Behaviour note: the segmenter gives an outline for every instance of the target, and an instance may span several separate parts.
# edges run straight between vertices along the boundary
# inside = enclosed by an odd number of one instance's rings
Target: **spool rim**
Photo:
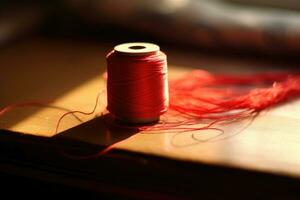
[[[160,51],[160,47],[157,45],[152,43],[140,42],[134,42],[130,43],[126,43],[120,44],[114,47],[114,51],[117,53],[125,55],[133,56],[137,56],[148,55],[154,54]]]

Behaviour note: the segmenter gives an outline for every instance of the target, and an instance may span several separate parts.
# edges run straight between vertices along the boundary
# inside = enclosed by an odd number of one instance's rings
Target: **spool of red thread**
[[[167,59],[165,54],[160,51],[160,47],[157,45],[149,43],[126,43],[115,46],[113,51],[110,52],[107,56],[107,99],[108,103],[107,107],[108,111],[118,119],[125,122],[134,123],[150,123],[158,121],[160,116],[167,111],[169,101],[167,71]]]

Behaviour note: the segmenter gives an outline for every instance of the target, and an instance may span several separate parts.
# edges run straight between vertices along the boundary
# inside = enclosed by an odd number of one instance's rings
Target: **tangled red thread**
[[[247,118],[256,116],[263,110],[287,101],[300,96],[300,76],[298,73],[274,72],[238,75],[228,74],[212,74],[203,70],[195,70],[177,79],[170,79],[169,83],[170,99],[169,108],[168,112],[161,116],[161,122],[155,125],[149,125],[139,126],[140,130],[179,132],[213,129],[222,132],[222,128],[216,128],[216,124],[224,124]],[[131,128],[127,126],[121,126],[125,128]]]
[[[208,128],[215,124],[230,121],[235,121],[256,115],[263,110],[296,97],[300,97],[300,75],[296,73],[288,73],[284,72],[276,73],[262,73],[238,75],[226,74],[212,74],[203,70],[195,70],[190,73],[176,80],[170,80],[170,101],[169,112],[174,113],[178,113],[182,120],[182,125],[188,129],[187,125],[194,125],[203,122],[209,122],[206,127]],[[196,127],[195,130],[202,127]]]

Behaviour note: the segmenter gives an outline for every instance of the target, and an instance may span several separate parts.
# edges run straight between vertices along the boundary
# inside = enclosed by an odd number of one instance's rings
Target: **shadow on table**
[[[125,128],[120,125],[120,123],[115,121],[113,117],[109,114],[105,114],[82,124],[60,133],[52,138],[54,140],[55,144],[60,146],[63,150],[67,152],[67,156],[76,158],[77,154],[79,159],[82,156],[87,156],[87,158],[94,155],[98,154],[102,151],[113,145],[126,139],[139,132],[138,128],[129,126]]]

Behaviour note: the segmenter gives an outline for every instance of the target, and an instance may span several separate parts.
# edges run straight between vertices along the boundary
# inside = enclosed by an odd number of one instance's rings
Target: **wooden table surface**
[[[119,153],[128,162],[133,159],[139,158],[139,163],[150,171],[142,171],[151,176],[156,173],[153,169],[159,170],[161,163],[171,178],[173,169],[180,169],[182,176],[190,170],[186,165],[192,166],[194,172],[199,171],[199,177],[206,175],[201,174],[201,170],[206,173],[207,168],[202,168],[210,165],[212,169],[224,169],[223,173],[212,172],[223,177],[236,172],[241,178],[246,177],[255,184],[262,181],[258,179],[256,183],[253,177],[265,177],[269,184],[278,179],[278,187],[286,181],[299,185],[300,167],[300,101],[296,100],[261,113],[254,121],[247,120],[222,127],[225,131],[224,135],[218,137],[218,132],[211,131],[198,131],[195,135],[201,142],[193,140],[190,133],[165,133],[131,132],[119,130],[107,130],[103,118],[96,116],[105,108],[106,100],[105,96],[101,95],[96,114],[86,116],[78,114],[79,119],[71,115],[64,118],[57,134],[55,134],[55,127],[60,116],[68,110],[79,110],[88,112],[92,110],[98,93],[106,86],[102,76],[106,69],[105,54],[112,49],[114,44],[86,41],[73,41],[64,39],[51,39],[35,38],[0,48],[0,66],[1,70],[0,87],[0,108],[12,103],[36,100],[41,101],[51,101],[51,107],[24,107],[15,109],[0,117],[0,138],[2,151],[1,157],[8,162],[1,162],[0,169],[7,173],[22,174],[27,170],[31,176],[39,178],[44,177],[48,180],[58,181],[58,177],[53,180],[40,167],[40,175],[36,174],[37,170],[31,170],[39,164],[32,164],[28,167],[24,166],[24,162],[28,163],[30,159],[48,160],[48,164],[52,162],[62,162],[64,167],[74,165],[74,161],[68,155],[59,157],[55,154],[49,154],[49,141],[71,149],[76,145],[76,149],[89,149],[82,155],[89,155],[98,151],[103,148],[113,144],[116,153],[107,153],[110,160],[118,159]],[[282,70],[296,66],[282,62],[268,61],[212,55],[192,51],[171,49],[163,49],[168,55],[170,77],[175,77],[194,68],[199,68],[219,73],[225,72],[242,73],[248,73],[267,70]],[[88,188],[93,188],[94,182],[87,181],[78,185],[84,185]],[[144,166],[152,159],[156,160],[153,168],[148,168]],[[225,183],[235,179],[233,175],[220,182]],[[74,177],[65,182],[74,184]],[[90,160],[80,160],[81,164],[85,162],[90,163]],[[193,180],[194,188],[199,183]],[[211,176],[204,179],[212,185],[209,180]],[[245,183],[246,179],[234,183]],[[117,191],[122,193],[121,186]],[[17,155],[21,150],[23,155]],[[101,164],[102,158],[97,158]],[[190,174],[191,178],[198,176]],[[53,167],[58,171],[59,166]],[[51,171],[48,165],[47,172]],[[260,190],[266,190],[265,186]]]

